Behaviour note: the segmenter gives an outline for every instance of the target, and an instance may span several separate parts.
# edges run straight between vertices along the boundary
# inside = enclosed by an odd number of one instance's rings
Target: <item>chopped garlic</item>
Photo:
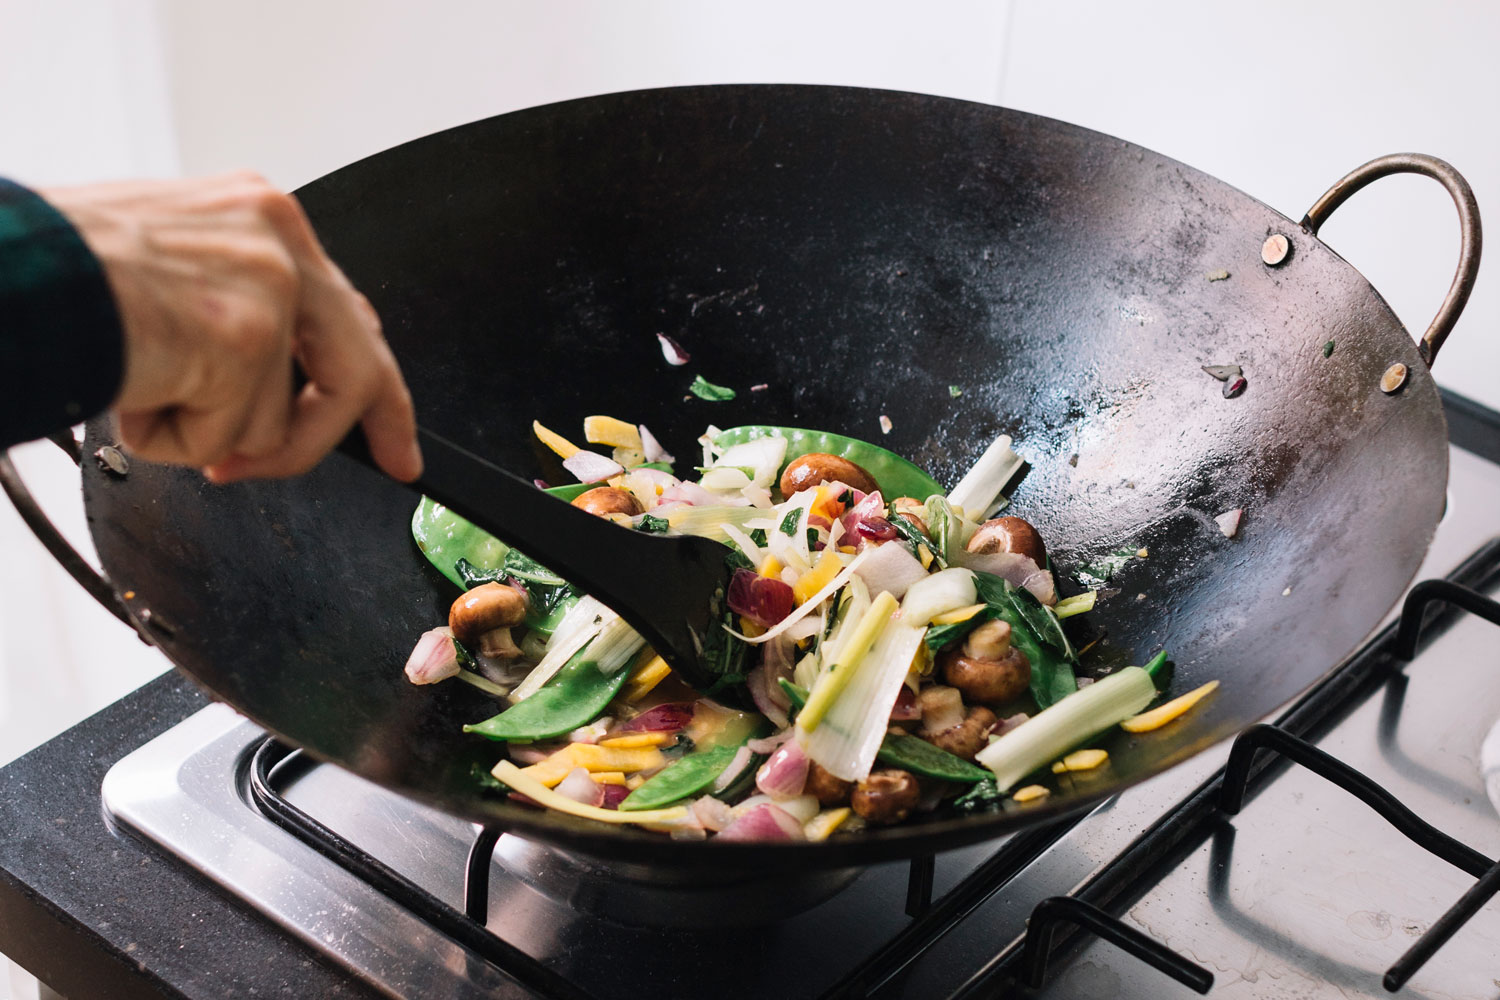
[[[1013,798],[1017,803],[1024,803],[1045,798],[1050,795],[1050,789],[1040,785],[1029,785],[1015,791]]]
[[[1108,753],[1100,749],[1085,749],[1070,753],[1052,766],[1053,773],[1079,772],[1096,768],[1108,760]]]

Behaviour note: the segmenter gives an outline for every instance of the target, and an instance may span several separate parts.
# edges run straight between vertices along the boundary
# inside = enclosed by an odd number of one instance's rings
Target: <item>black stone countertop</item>
[[[197,1000],[280,997],[364,1000],[379,995],[334,968],[254,912],[225,898],[212,883],[130,834],[111,829],[103,815],[99,789],[105,773],[120,758],[207,704],[205,696],[174,670],[158,678],[0,770],[0,950],[70,1000],[131,1000],[164,996]]]

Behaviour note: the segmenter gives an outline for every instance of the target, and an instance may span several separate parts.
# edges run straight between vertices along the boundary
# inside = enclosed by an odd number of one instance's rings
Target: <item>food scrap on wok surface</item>
[[[688,840],[812,841],[927,815],[1018,808],[1045,799],[1051,776],[1106,765],[1105,752],[1081,747],[1116,724],[1139,733],[1170,724],[1210,691],[1191,692],[1149,713],[1167,653],[1079,684],[1078,658],[1061,621],[1094,608],[1095,590],[1060,601],[1044,541],[1026,519],[996,515],[1008,504],[1001,492],[1024,464],[1002,435],[948,492],[917,466],[882,447],[830,433],[766,426],[706,430],[695,481],[673,475],[674,461],[645,426],[597,415],[584,421],[584,440],[612,452],[588,450],[538,423],[532,430],[579,482],[547,491],[626,530],[703,536],[722,541],[734,568],[721,635],[711,649],[712,685],[690,688],[616,614],[545,568],[425,497],[413,518],[413,535],[427,558],[460,589],[446,624],[422,635],[405,668],[415,685],[460,678],[494,697],[501,709],[464,730],[503,744],[503,755],[485,784],[529,805],[612,823],[632,823]]]

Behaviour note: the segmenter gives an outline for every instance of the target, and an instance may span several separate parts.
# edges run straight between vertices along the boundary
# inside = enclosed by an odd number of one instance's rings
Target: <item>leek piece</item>
[[[898,619],[887,619],[874,645],[859,663],[845,689],[832,704],[820,726],[805,741],[807,756],[839,778],[850,781],[865,779],[880,752],[887,733],[891,710],[906,679],[913,659],[922,642],[925,629],[904,624]],[[811,702],[798,716],[799,738],[806,734],[800,722],[812,706]]]
[[[456,676],[460,680],[478,689],[494,696],[504,698],[508,693],[508,689],[479,674],[461,668]]]
[[[682,820],[687,814],[687,808],[679,806],[664,809],[623,812],[585,805],[558,793],[526,775],[521,774],[521,770],[508,760],[501,760],[492,771],[493,776],[509,787],[545,807],[573,815],[608,823],[669,824]]]
[[[875,598],[846,642],[842,643],[836,657],[818,680],[810,694],[807,703],[798,715],[797,727],[804,733],[812,733],[819,725],[830,708],[852,679],[860,663],[898,607],[897,600],[886,591]],[[880,721],[882,733],[886,722],[883,717]]]
[[[694,507],[690,506],[676,507],[666,514],[666,519],[671,529],[678,533],[698,536],[721,542],[729,541],[723,526],[728,525],[743,530],[745,522],[764,515],[764,511],[754,507],[731,505],[705,505]]]
[[[1001,491],[1024,463],[1023,459],[1011,449],[1011,437],[1003,434],[995,439],[955,487],[949,491],[947,498],[950,503],[963,509],[975,521],[984,521],[997,505]]]
[[[978,753],[975,760],[995,772],[997,786],[1001,792],[1006,792],[1028,775],[1048,765],[1073,748],[1144,709],[1157,695],[1151,674],[1141,667],[1129,666],[1067,696],[1040,712],[1024,724],[1004,734]]]
[[[510,695],[511,703],[517,703],[531,696],[568,663],[573,656],[599,635],[610,619],[618,620],[616,616],[593,598],[585,597],[567,614],[548,644],[545,656]]]
[[[1097,591],[1090,590],[1058,602],[1052,610],[1058,619],[1065,619],[1071,616],[1092,611],[1095,605],[1097,597]]]

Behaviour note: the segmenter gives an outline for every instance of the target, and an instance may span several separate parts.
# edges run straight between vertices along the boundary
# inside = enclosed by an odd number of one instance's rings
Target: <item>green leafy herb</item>
[[[963,814],[970,814],[997,811],[1006,797],[999,791],[997,783],[992,777],[975,784],[972,788],[953,801],[952,805],[955,810]]]
[[[503,566],[504,572],[520,580],[554,586],[564,585],[568,582],[539,563],[515,549],[511,549],[506,555]]]
[[[1335,341],[1330,338],[1322,347],[1322,355],[1326,358],[1330,357],[1335,348]]]
[[[795,537],[804,512],[804,508],[799,507],[791,510],[786,514],[779,527],[780,532],[789,537]]]
[[[1135,557],[1136,549],[1121,549],[1099,558],[1073,573],[1077,579],[1087,587],[1095,589],[1104,585]]]
[[[963,394],[963,389],[957,385],[948,385],[948,392],[951,398],[960,398]]]
[[[928,628],[924,641],[931,652],[936,653],[962,639],[980,625],[997,617],[997,613],[990,608],[986,608],[965,621],[944,625],[935,625]]]
[[[511,791],[509,787],[494,777],[492,773],[478,762],[471,763],[470,773],[471,777],[480,788],[488,792],[505,794]]]
[[[814,527],[808,527],[806,530],[806,541],[809,552],[815,551],[819,540],[818,529]]]
[[[1001,578],[978,571],[975,575],[976,593],[985,602],[990,616],[1003,619],[1012,626],[1012,644],[1026,656],[1031,666],[1031,692],[1039,707],[1044,709],[1077,690],[1076,676],[1070,661],[1071,648],[1067,653],[1057,651],[1040,637],[1027,615],[1021,610],[1027,599],[1014,596],[1019,590]]]
[[[755,528],[749,532],[749,538],[758,546],[765,547],[768,540],[766,529],[762,528]]]
[[[704,379],[701,374],[696,376],[689,388],[690,392],[701,399],[717,402],[733,400],[737,394],[733,389],[713,384]]]
[[[670,525],[667,519],[646,513],[636,527],[638,531],[649,533],[664,533],[668,532]]]

